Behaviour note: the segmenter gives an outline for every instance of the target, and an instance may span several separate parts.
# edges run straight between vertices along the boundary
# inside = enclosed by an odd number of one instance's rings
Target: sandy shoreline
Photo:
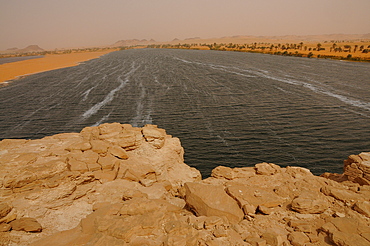
[[[91,52],[76,53],[64,54],[46,55],[45,57],[34,59],[15,62],[2,64],[0,66],[0,84],[6,84],[8,81],[16,79],[20,77],[42,72],[58,69],[62,68],[75,66],[82,62],[97,58],[105,54],[112,52],[112,50],[105,51]]]

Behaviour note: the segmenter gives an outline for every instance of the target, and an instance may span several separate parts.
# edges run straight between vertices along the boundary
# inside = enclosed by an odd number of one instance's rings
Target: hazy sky
[[[332,34],[336,33],[353,34],[361,34],[370,33],[370,0],[220,0],[71,0],[0,0],[0,50],[14,47],[23,48],[31,44],[36,44],[45,49],[83,46],[108,45],[122,39],[154,39],[158,41],[167,41],[177,38],[182,39],[190,37],[198,37],[207,38],[238,35],[281,35]]]

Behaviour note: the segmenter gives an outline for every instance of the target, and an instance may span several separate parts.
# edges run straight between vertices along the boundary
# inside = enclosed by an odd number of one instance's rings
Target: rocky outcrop
[[[370,153],[361,153],[358,155],[350,155],[348,159],[344,161],[344,175],[348,177],[348,180],[359,183],[359,184],[364,185],[370,185]]]
[[[370,187],[368,183],[367,165],[369,153],[351,156],[345,162],[344,174],[326,174],[321,177],[314,176],[308,169],[297,167],[282,168],[272,163],[258,163],[254,167],[234,168],[220,166],[213,170],[211,177],[202,180],[199,171],[184,164],[183,156],[184,152],[179,140],[166,134],[165,130],[150,125],[140,128],[114,123],[85,128],[79,133],[60,134],[36,140],[4,140],[0,142],[0,245],[291,245],[370,245]]]

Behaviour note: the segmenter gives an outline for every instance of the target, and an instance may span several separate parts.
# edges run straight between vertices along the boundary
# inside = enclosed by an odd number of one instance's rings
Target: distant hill
[[[22,51],[25,52],[41,52],[45,50],[41,48],[37,45],[30,45],[28,46],[25,48],[20,50]]]
[[[127,40],[120,40],[110,46],[113,47],[119,47],[128,46],[143,45],[147,45],[152,44],[157,42],[153,39],[150,39],[149,41],[145,39],[140,40],[138,39],[129,39]]]
[[[0,53],[7,54],[27,53],[40,52],[44,51],[45,50],[41,48],[37,45],[30,45],[25,48],[21,49],[15,48],[10,48],[3,52]]]
[[[185,38],[185,40],[198,40],[202,38],[199,37],[194,37],[190,38]]]

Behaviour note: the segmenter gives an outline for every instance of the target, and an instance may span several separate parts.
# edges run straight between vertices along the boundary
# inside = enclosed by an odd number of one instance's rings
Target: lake
[[[114,52],[97,59],[86,62],[78,66],[40,73],[18,80],[0,89],[0,138],[28,138],[33,139],[64,132],[78,132],[84,127],[109,122],[129,123],[135,126],[154,124],[180,139],[185,150],[185,162],[201,171],[204,176],[208,176],[213,168],[220,165],[235,167],[250,166],[262,162],[270,162],[284,166],[290,165],[306,167],[316,174],[327,172],[342,172],[343,161],[349,155],[370,150],[370,64],[319,59],[298,58],[249,53],[213,51],[161,49],[134,49]]]

